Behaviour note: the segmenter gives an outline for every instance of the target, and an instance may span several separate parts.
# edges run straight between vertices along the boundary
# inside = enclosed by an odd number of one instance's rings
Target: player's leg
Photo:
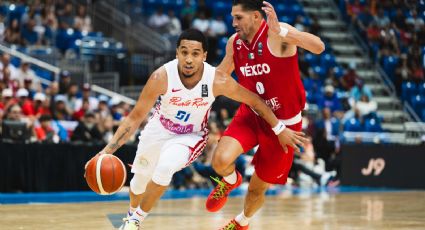
[[[248,189],[248,191],[245,197],[244,207],[243,211],[232,220],[224,227],[221,229],[225,230],[228,229],[232,229],[241,230],[248,229],[249,221],[253,216],[263,205],[265,201],[265,194],[270,184],[265,182],[258,177],[256,173],[254,173],[251,178]]]
[[[219,210],[224,206],[231,191],[237,187],[242,183],[242,177],[240,173],[235,170],[235,161],[240,154],[247,151],[257,145],[257,137],[255,132],[256,126],[254,114],[248,109],[241,107],[233,119],[220,141],[213,155],[212,164],[213,167],[216,172],[224,178],[221,181],[217,179],[216,180],[218,184],[208,197],[206,203],[207,210],[211,212],[215,212]]]
[[[250,218],[261,208],[264,203],[265,199],[265,194],[270,184],[265,182],[259,178],[257,174],[255,173],[254,173],[250,181],[247,194],[246,194],[243,214],[246,218]],[[246,223],[241,223],[238,219],[239,215],[236,220],[243,225],[247,225],[249,219],[247,219]]]
[[[169,145],[165,145],[161,152],[158,162],[152,176],[152,179],[148,183],[145,191],[143,197],[140,207],[136,212],[136,214],[141,214],[140,220],[143,220],[152,209],[153,207],[167,189],[175,172],[181,170],[186,164],[189,158],[190,152],[189,147],[181,144],[171,144]]]
[[[243,153],[244,151],[241,145],[238,140],[232,137],[228,136],[223,136],[220,140],[219,144],[214,152],[212,160],[212,166],[216,173],[224,177],[231,175],[235,170],[235,161],[239,155]]]

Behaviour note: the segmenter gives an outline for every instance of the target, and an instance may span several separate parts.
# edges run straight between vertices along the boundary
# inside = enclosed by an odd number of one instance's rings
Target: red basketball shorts
[[[285,153],[277,137],[272,130],[269,124],[259,117],[248,107],[244,105],[241,105],[230,124],[224,133],[224,136],[228,136],[236,139],[240,143],[245,153],[257,145],[259,145],[259,147],[255,154],[252,162],[255,166],[255,170],[259,178],[265,182],[273,184],[285,184],[293,161],[294,153],[294,149],[288,146],[288,153]],[[302,127],[302,122],[286,127],[296,131],[301,131]]]

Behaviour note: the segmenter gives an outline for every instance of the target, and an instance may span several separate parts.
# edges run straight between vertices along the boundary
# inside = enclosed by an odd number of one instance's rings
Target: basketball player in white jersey
[[[241,86],[230,76],[219,72],[213,67],[206,63],[207,48],[206,39],[200,31],[191,28],[182,33],[177,41],[176,59],[167,63],[153,72],[146,84],[134,108],[122,123],[109,143],[99,154],[112,154],[131,137],[152,108],[159,97],[160,101],[150,119],[139,137],[140,141],[132,169],[134,175],[130,183],[130,207],[127,217],[120,229],[138,229],[142,222],[165,191],[171,181],[173,174],[192,163],[201,153],[206,144],[208,116],[213,102],[216,96],[223,95],[250,106],[273,127],[278,126],[279,121],[270,109],[256,94],[252,93]],[[277,134],[281,144],[291,146],[302,145],[305,140],[302,133],[285,129]]]

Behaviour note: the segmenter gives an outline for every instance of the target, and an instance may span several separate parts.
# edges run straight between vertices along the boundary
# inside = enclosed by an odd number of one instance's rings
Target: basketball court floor
[[[254,230],[259,229],[275,230],[290,229],[303,230],[364,229],[425,229],[425,191],[363,191],[343,191],[301,192],[283,191],[267,197],[265,205],[252,221],[250,229]],[[112,201],[88,202],[78,198],[69,199],[71,193],[44,194],[46,199],[54,202],[42,202],[43,198],[30,204],[4,204],[6,203],[14,203],[0,198],[0,229],[4,230],[29,229],[114,229],[118,228],[129,204],[126,200],[103,197]],[[231,197],[223,210],[217,213],[209,213],[204,209],[205,193],[199,197],[176,199],[162,199],[143,224],[143,229],[180,230],[201,230],[218,229],[242,210],[243,200],[242,195]],[[119,197],[126,199],[126,194],[122,193]],[[102,196],[93,194],[95,198]],[[55,203],[55,199],[60,200],[59,203]]]

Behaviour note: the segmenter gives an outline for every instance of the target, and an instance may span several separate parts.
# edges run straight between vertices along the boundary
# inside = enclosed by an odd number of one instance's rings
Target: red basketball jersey
[[[257,32],[251,44],[246,43],[236,35],[233,45],[235,70],[239,83],[246,88],[263,98],[279,119],[289,119],[299,114],[304,108],[306,99],[305,92],[300,76],[298,64],[298,55],[296,54],[290,57],[283,58],[274,56],[270,51],[267,43],[268,33],[268,24],[263,20],[260,28]]]

